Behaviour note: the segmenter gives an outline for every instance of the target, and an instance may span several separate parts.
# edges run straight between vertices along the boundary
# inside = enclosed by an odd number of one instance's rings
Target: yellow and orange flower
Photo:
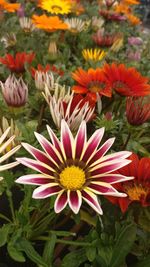
[[[83,49],[82,54],[85,60],[88,61],[90,60],[95,61],[100,61],[105,57],[107,53],[103,50],[97,48],[93,49],[92,48],[90,49]]]
[[[136,16],[132,14],[127,14],[127,16],[126,14],[127,18],[131,24],[136,25],[137,25],[141,24],[141,20]]]
[[[40,7],[45,10],[53,14],[67,14],[71,12],[71,1],[69,0],[52,0],[54,1],[48,0],[40,0],[39,4],[39,8]]]
[[[1,8],[9,12],[13,12],[17,11],[20,7],[20,4],[18,3],[8,3],[8,2],[4,0],[0,0],[0,8]]]
[[[52,17],[46,16],[45,14],[40,16],[36,15],[33,15],[32,18],[33,23],[35,24],[37,28],[42,29],[49,32],[53,32],[57,30],[64,30],[68,29],[68,28],[67,24],[62,21],[58,16],[50,16]]]
[[[97,100],[97,94],[102,95],[109,97],[111,97],[111,93],[112,94],[110,85],[109,81],[102,70],[103,69],[98,68],[94,70],[94,69],[91,68],[86,71],[81,68],[80,68],[73,73],[72,74],[73,79],[79,83],[71,88],[75,93],[86,94],[94,101],[96,102]]]

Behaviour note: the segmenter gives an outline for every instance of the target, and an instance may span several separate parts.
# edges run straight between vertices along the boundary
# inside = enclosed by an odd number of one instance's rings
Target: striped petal
[[[107,182],[105,183],[113,184],[121,182],[123,182],[134,179],[134,177],[121,175],[122,174],[113,174],[109,173],[111,174],[102,174],[100,175],[96,178],[92,179],[92,181]]]
[[[54,209],[56,213],[58,213],[62,211],[66,206],[68,202],[67,193],[66,191],[63,191],[59,193],[57,197],[54,205]]]
[[[0,166],[0,171],[4,171],[5,170],[10,169],[18,165],[20,163],[18,162],[14,162]]]
[[[87,163],[88,163],[91,158],[95,153],[95,151],[99,145],[103,136],[104,132],[104,128],[102,128],[96,131],[95,132],[88,141],[84,150],[81,157],[81,160]]]
[[[11,156],[17,151],[19,150],[21,146],[19,145],[15,147],[1,157],[0,158],[0,164]]]
[[[2,153],[7,147],[8,146],[10,145],[15,138],[15,136],[11,136],[9,139],[0,146],[0,153]],[[3,138],[3,135],[2,136]],[[1,143],[0,142],[0,144],[1,144]]]
[[[105,162],[101,164],[97,165],[90,169],[91,174],[91,178],[99,177],[97,176],[100,174],[114,172],[114,171],[119,169],[124,166],[130,163],[132,161],[128,160],[124,159],[125,160],[120,160],[119,162],[115,160],[113,161],[114,160],[107,162]]]
[[[70,207],[75,214],[76,214],[78,213],[82,203],[82,196],[80,191],[79,190],[75,191],[72,191],[68,190],[68,202]]]
[[[37,188],[33,191],[33,193],[32,197],[36,199],[41,199],[46,198],[59,193],[63,190],[61,189],[63,188],[59,187],[60,186],[56,183],[48,183],[50,184],[43,185]]]
[[[52,143],[58,151],[62,157],[63,159],[63,156],[61,148],[60,142],[57,137],[49,126],[47,124],[47,130],[51,139]]]
[[[87,138],[86,129],[86,125],[85,121],[83,121],[80,126],[77,134],[75,140],[75,159],[80,159],[80,157],[85,146],[85,145]]]
[[[90,166],[93,166],[99,163],[100,162],[101,162],[103,155],[105,155],[112,145],[114,143],[115,139],[116,138],[111,138],[107,140],[97,151],[90,160],[89,163]]]
[[[89,205],[99,214],[102,215],[103,213],[103,212],[99,203],[97,196],[89,190],[88,189],[84,189],[82,192],[82,197],[88,204]]]
[[[8,134],[11,128],[12,127],[8,127],[5,132],[4,132],[0,138],[0,143],[1,145],[3,141],[4,141]]]
[[[47,165],[41,162],[38,162],[38,161],[27,158],[23,157],[25,158],[17,158],[17,161],[28,167],[30,167],[30,168],[42,173],[44,173],[48,175],[53,176],[53,169],[52,169]]]
[[[57,165],[54,164],[53,161],[50,160],[50,156],[48,159],[48,156],[43,152],[41,152],[41,151],[26,143],[22,143],[22,145],[33,157],[41,162],[42,162],[50,166],[51,168],[55,170],[57,169]]]
[[[73,153],[74,139],[70,130],[65,120],[62,120],[61,123],[61,142],[63,150],[65,159],[72,159],[73,157]]]
[[[47,184],[51,182],[55,182],[54,181],[55,178],[48,176],[47,176],[43,174],[28,174],[30,175],[26,175],[19,177],[16,181],[17,183],[26,184],[31,184],[38,185]]]
[[[91,182],[89,186],[88,187],[94,194],[107,195],[119,197],[126,197],[126,194],[118,192],[115,188],[113,188],[110,184],[102,182]]]
[[[59,166],[62,162],[62,160],[61,156],[55,147],[44,137],[38,133],[35,132],[35,135],[40,144],[44,150],[53,162]]]
[[[112,160],[116,160],[125,159],[129,157],[132,153],[133,152],[125,151],[120,151],[122,152],[117,152],[103,157],[101,158],[101,162],[107,162]],[[96,162],[95,163],[96,165]]]

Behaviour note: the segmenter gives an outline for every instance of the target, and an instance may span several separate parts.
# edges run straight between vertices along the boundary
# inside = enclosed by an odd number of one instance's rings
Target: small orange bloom
[[[109,97],[111,97],[111,93],[112,95],[110,84],[102,69],[98,68],[94,70],[94,69],[91,68],[86,71],[81,68],[80,68],[73,73],[72,74],[73,79],[78,82],[78,85],[73,86],[72,89],[75,93],[86,94],[94,101],[96,102],[97,98],[97,94],[102,95]]]
[[[33,23],[35,24],[37,28],[42,29],[49,32],[53,32],[57,30],[64,30],[68,29],[68,28],[67,24],[62,21],[58,16],[50,16],[52,17],[46,16],[45,14],[40,16],[36,15],[33,15],[32,18]]]
[[[131,14],[126,14],[126,16],[130,23],[134,25],[138,25],[141,24],[141,20],[136,16]]]
[[[4,9],[9,12],[13,12],[17,11],[20,7],[20,4],[18,3],[8,3],[8,2],[4,0],[0,0],[0,7]]]

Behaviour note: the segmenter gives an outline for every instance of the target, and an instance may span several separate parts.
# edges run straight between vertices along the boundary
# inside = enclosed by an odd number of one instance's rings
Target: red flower
[[[105,73],[107,78],[111,84],[111,88],[115,90],[118,94],[125,96],[136,96],[134,97],[149,95],[150,93],[150,84],[148,84],[148,78],[142,76],[136,69],[132,67],[128,68],[123,64],[118,65],[114,63],[110,65],[108,64],[106,64],[104,65],[103,70]]]
[[[14,56],[10,54],[5,54],[7,55],[3,58],[4,57],[0,57],[0,62],[5,65],[6,65],[8,69],[10,69],[11,72],[19,73],[23,73],[25,70],[25,65],[26,63],[31,64],[31,63],[33,60],[35,56],[35,54],[33,52],[28,54],[25,52],[17,52],[15,56]]]
[[[136,97],[134,98],[128,97],[126,100],[126,113],[127,119],[129,124],[134,125],[141,125],[145,122],[150,119],[150,103],[144,103],[144,99],[143,97],[137,98]]]
[[[101,10],[100,9],[99,14],[105,18],[106,20],[119,21],[125,21],[126,19],[127,18],[123,15],[118,14],[114,12],[110,12],[109,10]]]
[[[133,154],[128,158],[133,161],[128,165],[118,170],[118,173],[122,175],[135,177],[135,179],[124,183],[119,183],[114,186],[117,190],[122,191],[128,195],[129,196],[123,199],[115,197],[107,197],[113,204],[117,204],[120,206],[121,210],[123,213],[127,210],[129,205],[133,202],[138,202],[143,206],[150,206],[150,158],[141,158],[140,160],[136,154]]]
[[[103,33],[105,32],[101,29],[96,32],[98,33],[95,33],[92,37],[92,38],[97,45],[102,47],[105,46],[107,47],[112,46],[112,45],[116,40],[118,37],[119,36],[115,34],[111,35],[108,33]]]
[[[91,68],[86,71],[81,68],[80,68],[73,73],[72,74],[73,79],[77,81],[78,83],[78,85],[73,86],[72,89],[75,93],[86,94],[90,97],[92,98],[92,100],[96,102],[97,98],[97,94],[102,95],[104,95],[108,97],[111,97],[112,91],[111,93],[111,88],[108,80],[105,76],[104,72],[99,68],[95,69],[95,70]]]
[[[31,67],[31,74],[34,79],[36,71],[40,71],[45,73],[49,71],[54,72],[61,76],[65,75],[64,74],[64,72],[60,69],[59,69],[55,66],[54,65],[52,66],[48,64],[44,67],[40,64],[39,63],[36,70],[34,67]]]

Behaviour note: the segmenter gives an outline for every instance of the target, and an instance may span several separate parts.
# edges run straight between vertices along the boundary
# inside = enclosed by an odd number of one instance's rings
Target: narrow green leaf
[[[124,226],[119,235],[113,250],[112,257],[110,262],[109,267],[120,267],[123,263],[125,259],[125,258],[130,251],[132,247],[136,237],[136,228],[134,224],[130,224],[126,226]]]
[[[7,247],[7,250],[9,254],[12,259],[18,262],[25,262],[26,260],[22,253],[23,252],[18,251],[14,246],[14,244],[10,243],[9,243]]]
[[[45,262],[46,262],[49,267],[52,267],[52,263],[53,257],[54,254],[53,254],[57,238],[55,234],[53,233],[52,235],[51,233],[50,240],[46,242],[43,253],[43,258]]]
[[[10,227],[11,229],[11,224],[5,224],[5,226],[4,224],[0,230],[0,247],[4,246],[6,244],[8,235],[9,233]]]
[[[22,239],[19,241],[20,249],[21,251],[25,252],[25,253],[30,260],[34,262],[38,265],[41,265],[43,267],[48,267],[48,266],[42,258],[36,251],[30,242],[24,239]]]

